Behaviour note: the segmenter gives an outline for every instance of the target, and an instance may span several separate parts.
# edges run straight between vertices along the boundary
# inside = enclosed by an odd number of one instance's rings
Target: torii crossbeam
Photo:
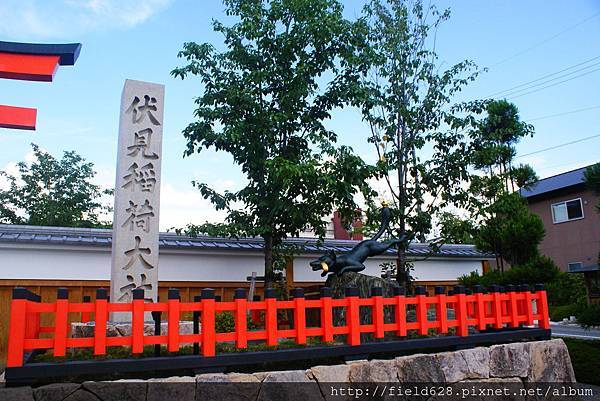
[[[33,81],[52,82],[59,65],[74,65],[79,55],[82,46],[78,43],[70,44],[35,44],[0,41],[0,78]],[[37,109],[20,107],[0,105],[0,128],[35,130]]]

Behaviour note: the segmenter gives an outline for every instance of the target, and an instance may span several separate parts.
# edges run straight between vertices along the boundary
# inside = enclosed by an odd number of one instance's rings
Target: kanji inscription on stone
[[[146,301],[157,301],[158,279],[160,187],[164,100],[164,85],[131,80],[126,80],[122,93],[119,132],[112,243],[111,287],[111,302],[131,302],[133,289],[139,288],[144,289]],[[119,321],[131,319],[131,314],[115,313],[112,319]]]

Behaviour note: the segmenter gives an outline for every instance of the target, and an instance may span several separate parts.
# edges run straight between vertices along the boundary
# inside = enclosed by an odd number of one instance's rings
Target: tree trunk
[[[273,260],[273,238],[272,234],[268,233],[263,235],[264,243],[264,260],[265,264],[264,268],[265,288],[273,286],[274,279]]]

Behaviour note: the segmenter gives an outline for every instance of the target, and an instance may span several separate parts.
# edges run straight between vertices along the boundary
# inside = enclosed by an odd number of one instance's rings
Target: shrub
[[[550,306],[549,311],[550,319],[553,321],[560,321],[571,316],[577,316],[578,312],[582,305],[570,304],[571,305]]]
[[[224,333],[233,332],[235,329],[235,322],[233,313],[229,311],[227,311],[216,314],[215,321],[215,331],[218,333]],[[249,315],[247,318],[247,330],[253,330],[257,328],[253,321],[251,319]]]
[[[544,256],[539,255],[534,257],[527,262],[517,266],[515,266],[503,273],[498,270],[492,270],[481,275],[476,272],[459,277],[461,284],[471,287],[477,284],[487,287],[494,284],[502,285],[515,284],[523,284],[534,285],[538,283],[547,283],[555,281],[561,273],[552,260]]]
[[[593,327],[600,327],[600,304],[595,304],[580,308],[580,309],[576,315],[579,324],[586,329],[589,329]]]
[[[569,305],[573,304],[581,306],[586,304],[586,290],[583,275],[561,272],[556,279],[547,283],[546,287],[548,295],[548,300],[550,305]]]

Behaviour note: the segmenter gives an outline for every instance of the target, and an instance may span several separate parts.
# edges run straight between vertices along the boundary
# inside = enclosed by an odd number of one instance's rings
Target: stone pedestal
[[[111,322],[107,322],[106,337],[131,336],[131,323]],[[73,338],[79,338],[94,337],[95,324],[93,322],[87,323],[78,323],[71,323],[71,332]],[[193,334],[193,321],[180,321],[180,334]],[[154,335],[155,322],[144,322],[144,335],[149,336]],[[167,335],[167,331],[168,323],[164,320],[161,324],[161,331],[160,335]]]
[[[332,289],[333,298],[343,298],[347,287],[358,287],[360,298],[369,298],[371,294],[371,287],[378,287],[383,288],[383,297],[390,297],[394,295],[394,288],[399,288],[398,282],[385,280],[377,277],[365,275],[359,273],[349,272],[341,276],[329,275],[326,281],[326,286]],[[345,308],[335,308],[333,311],[333,320],[334,326],[346,325]],[[372,312],[370,307],[361,307],[359,314],[361,325],[373,324]],[[384,322],[390,322],[394,321],[394,308],[390,307],[384,307]],[[361,342],[373,341],[373,334],[369,333],[361,333]],[[391,336],[388,332],[386,335]]]

